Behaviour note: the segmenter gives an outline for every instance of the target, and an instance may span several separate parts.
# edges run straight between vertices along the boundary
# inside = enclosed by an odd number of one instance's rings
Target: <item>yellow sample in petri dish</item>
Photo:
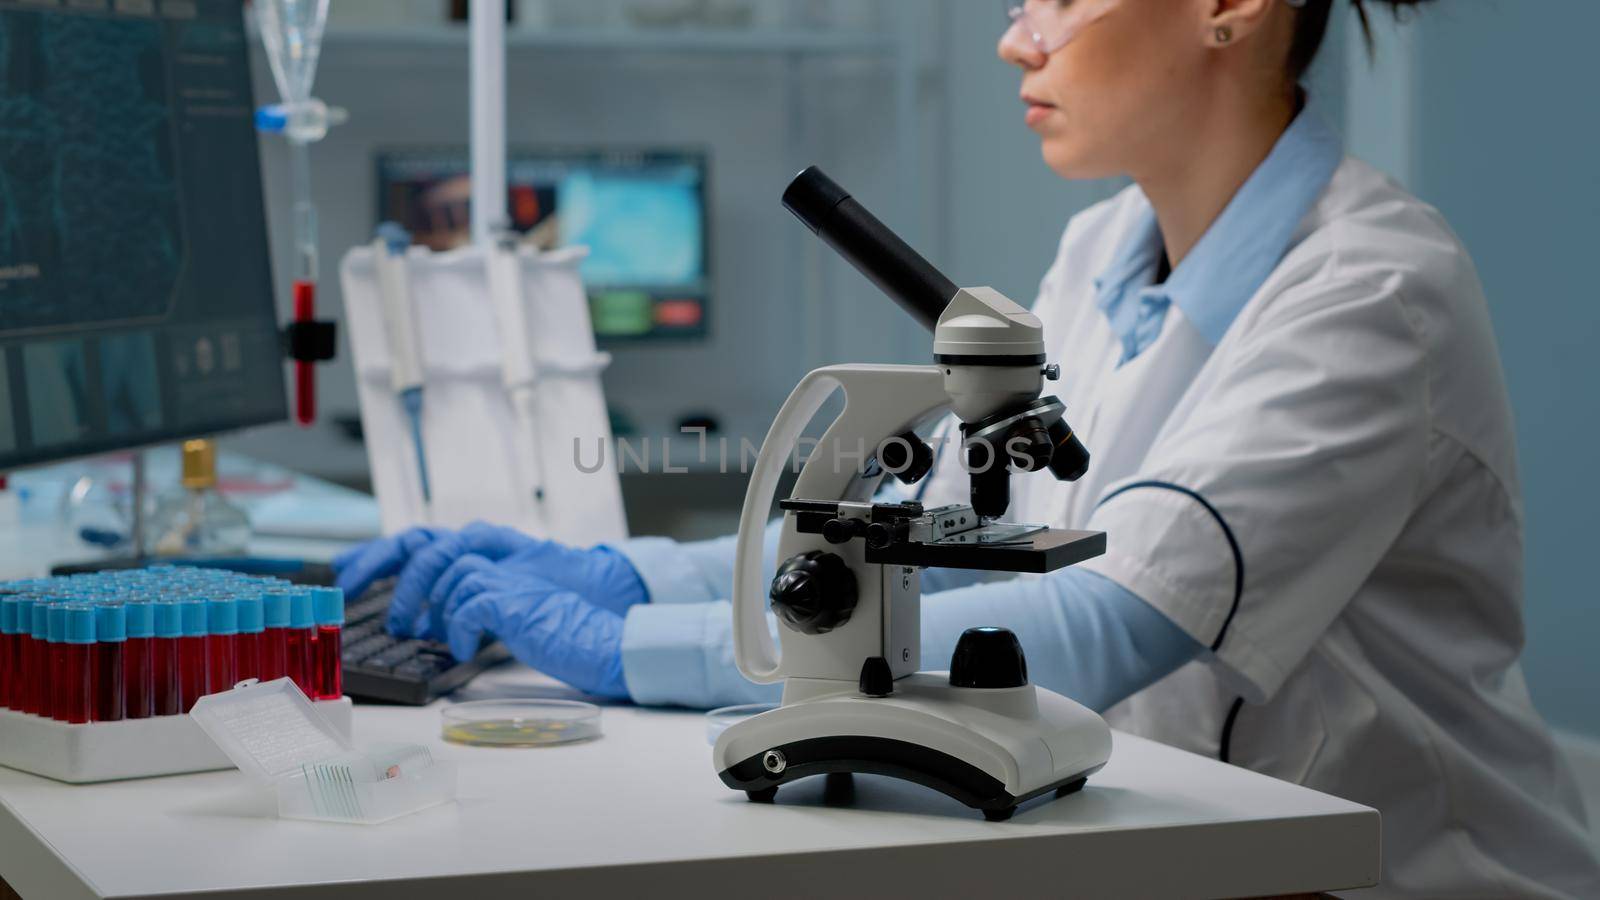
[[[556,745],[600,738],[600,707],[577,701],[551,700],[484,700],[456,704],[442,708],[442,738],[447,741],[468,746],[501,747],[532,747]]]

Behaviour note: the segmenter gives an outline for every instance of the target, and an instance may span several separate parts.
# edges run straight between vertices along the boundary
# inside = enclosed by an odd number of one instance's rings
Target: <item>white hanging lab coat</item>
[[[1600,896],[1581,806],[1570,772],[1529,699],[1520,666],[1523,520],[1510,410],[1484,297],[1468,255],[1437,213],[1364,164],[1347,159],[1299,227],[1295,244],[1213,348],[1175,305],[1154,344],[1120,366],[1121,345],[1094,302],[1094,284],[1147,204],[1135,187],[1072,220],[1035,306],[1062,377],[1053,387],[1094,458],[1088,475],[1076,484],[1056,483],[1048,473],[1014,477],[1009,520],[1106,531],[1108,553],[1084,565],[1130,589],[1210,649],[1198,659],[1108,711],[1112,726],[1379,808],[1383,817],[1384,879],[1375,896]],[[943,453],[924,499],[963,503],[969,482],[954,453]]]

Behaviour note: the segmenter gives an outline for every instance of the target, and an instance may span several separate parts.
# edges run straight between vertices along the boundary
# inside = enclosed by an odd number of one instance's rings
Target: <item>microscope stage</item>
[[[967,542],[955,542],[949,539],[932,542],[899,542],[881,549],[867,548],[865,561],[870,564],[914,566],[1033,573],[1051,572],[1105,554],[1106,536],[1104,532],[1045,529],[1027,534],[1019,539],[991,543],[980,538]],[[990,525],[985,528],[1017,528],[1010,525]]]

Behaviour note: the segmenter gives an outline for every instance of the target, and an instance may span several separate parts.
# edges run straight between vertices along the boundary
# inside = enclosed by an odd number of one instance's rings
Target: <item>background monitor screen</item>
[[[6,132],[0,150],[0,469],[269,422],[286,417],[282,362],[273,296],[245,32],[239,0],[188,0],[182,3],[44,4],[0,0],[0,110]]]
[[[588,289],[595,332],[602,340],[705,335],[708,282],[705,154],[678,150],[573,150],[516,148],[508,158],[508,212],[513,228],[542,249],[581,244],[591,249],[580,270]],[[465,149],[403,149],[379,154],[379,218],[404,224],[416,242],[441,252],[470,242],[469,179]]]

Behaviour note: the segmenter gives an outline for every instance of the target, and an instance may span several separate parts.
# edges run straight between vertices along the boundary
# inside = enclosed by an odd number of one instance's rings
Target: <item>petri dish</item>
[[[709,711],[706,715],[706,737],[708,742],[714,746],[721,734],[734,724],[777,708],[776,704],[757,703],[725,707]]]
[[[534,747],[558,745],[599,738],[602,734],[599,707],[585,702],[548,699],[524,699],[520,700],[487,700],[458,703],[441,709],[442,739],[457,744],[488,747]]]

